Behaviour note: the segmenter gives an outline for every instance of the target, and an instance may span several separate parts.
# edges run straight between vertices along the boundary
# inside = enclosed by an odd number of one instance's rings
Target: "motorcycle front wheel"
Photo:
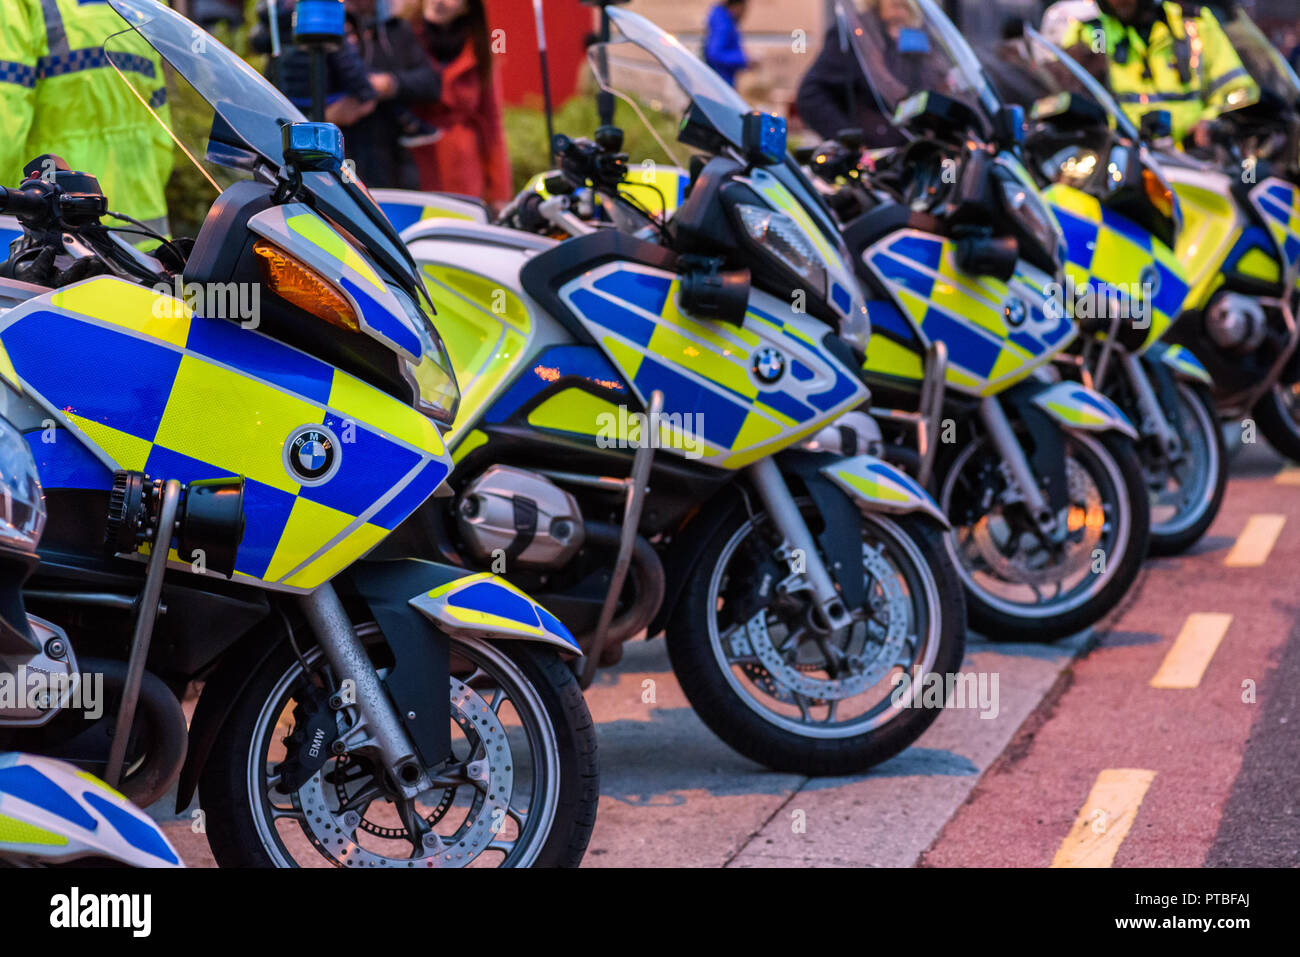
[[[741,754],[774,770],[812,776],[854,774],[865,770],[908,748],[936,718],[944,699],[923,698],[924,676],[936,675],[945,680],[960,670],[964,650],[965,612],[959,578],[942,548],[940,530],[918,517],[862,516],[862,564],[867,600],[851,612],[853,627],[834,633],[819,626],[806,590],[801,590],[787,562],[774,554],[779,542],[765,513],[738,512],[710,540],[684,590],[666,635],[673,671],[697,714],[718,737]],[[805,516],[815,530],[816,515],[805,502]]]
[[[991,640],[1043,643],[1057,640],[1096,624],[1119,603],[1135,581],[1148,547],[1151,502],[1133,441],[1119,434],[1067,433],[1065,440],[1067,483],[1066,535],[1060,542],[1045,542],[1003,471],[1000,455],[984,433],[941,457],[936,469],[937,500],[953,527],[944,542],[966,587],[967,605],[972,627]]]
[[[1217,515],[1225,493],[1228,474],[1228,459],[1212,398],[1207,388],[1179,382],[1176,389],[1183,446],[1176,461],[1170,462],[1151,447],[1152,443],[1144,443],[1139,451],[1151,496],[1151,553],[1158,555],[1173,555],[1183,552],[1203,536]]]
[[[1261,432],[1276,451],[1293,462],[1300,463],[1300,383],[1288,384],[1276,383],[1254,406],[1252,414]]]
[[[476,866],[535,867],[578,866],[594,825],[598,793],[594,726],[574,674],[553,651],[526,643],[452,638],[450,690],[453,758],[437,772],[434,787],[409,803],[395,798],[383,772],[362,753],[334,755],[292,794],[280,790],[278,766],[286,757],[296,707],[310,679],[332,688],[330,671],[318,648],[308,649],[300,659],[286,643],[254,677],[235,704],[200,779],[200,796],[209,842],[219,866],[453,867]]]

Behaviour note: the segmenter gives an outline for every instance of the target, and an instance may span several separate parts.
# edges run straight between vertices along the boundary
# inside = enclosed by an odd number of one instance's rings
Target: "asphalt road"
[[[815,779],[772,773],[737,755],[711,735],[691,711],[670,672],[662,641],[632,644],[619,667],[601,673],[588,696],[599,730],[603,798],[585,866],[1215,866],[1300,865],[1300,739],[1300,601],[1292,571],[1300,557],[1300,476],[1263,446],[1250,446],[1239,454],[1221,515],[1196,550],[1184,556],[1149,561],[1124,606],[1093,633],[1050,646],[992,644],[973,636],[963,670],[998,676],[998,713],[947,709],[913,748],[869,773],[851,778]],[[188,864],[211,864],[205,841],[185,818],[166,825]]]

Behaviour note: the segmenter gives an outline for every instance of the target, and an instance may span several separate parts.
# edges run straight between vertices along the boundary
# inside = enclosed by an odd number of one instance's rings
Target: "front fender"
[[[1156,344],[1143,355],[1144,360],[1149,357],[1153,360],[1161,362],[1171,369],[1176,377],[1185,381],[1198,382],[1208,387],[1213,387],[1212,377],[1196,357],[1185,346]]]
[[[510,583],[490,573],[473,573],[460,570],[454,578],[410,599],[409,603],[450,635],[495,639],[526,640],[549,644],[569,653],[581,655],[582,651],[569,630],[545,608]]]
[[[947,530],[950,526],[948,520],[932,497],[913,479],[900,470],[871,455],[860,455],[851,458],[841,459],[822,466],[819,471],[857,503],[868,510],[895,513],[907,513],[918,512],[936,521]]]
[[[1132,424],[1120,409],[1106,397],[1091,389],[1074,382],[1059,382],[1044,388],[1032,397],[1032,402],[1068,430],[1098,431],[1118,431],[1136,441],[1138,435]]]

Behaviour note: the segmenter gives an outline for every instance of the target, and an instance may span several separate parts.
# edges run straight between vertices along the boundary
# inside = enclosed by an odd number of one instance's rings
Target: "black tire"
[[[857,774],[903,751],[920,737],[937,716],[940,708],[894,708],[895,715],[876,728],[847,737],[813,737],[776,724],[774,716],[765,717],[731,685],[712,644],[709,612],[711,580],[727,544],[749,520],[743,511],[732,517],[705,547],[697,569],[687,583],[667,632],[667,645],[673,671],[697,714],[720,739],[744,756],[776,771],[812,776]],[[928,521],[914,517],[871,516],[863,521],[909,542],[922,567],[916,573],[929,576],[938,603],[927,612],[938,617],[936,653],[929,671],[943,676],[959,672],[965,648],[966,619],[960,579],[942,547],[941,530]]]
[[[1149,547],[1150,527],[1150,505],[1147,487],[1135,446],[1128,437],[1114,432],[1097,435],[1093,433],[1069,434],[1068,441],[1089,444],[1095,454],[1109,456],[1119,476],[1118,484],[1129,502],[1130,528],[1118,563],[1107,559],[1108,579],[1095,593],[1081,603],[1056,613],[1029,613],[1027,607],[1010,610],[991,603],[975,588],[966,586],[966,603],[971,627],[989,640],[999,642],[1050,643],[1077,633],[1097,623],[1116,607],[1134,584]],[[941,454],[934,480],[936,494],[959,452],[947,451]],[[945,537],[950,554],[956,552],[956,531]]]
[[[1296,386],[1277,383],[1258,401],[1252,410],[1252,414],[1261,432],[1276,451],[1293,462],[1300,463],[1300,423],[1292,413],[1292,403],[1300,412],[1300,396],[1295,396],[1293,392]]]
[[[1222,504],[1228,478],[1229,460],[1213,399],[1208,388],[1199,384],[1180,382],[1177,387],[1181,399],[1187,401],[1194,420],[1191,425],[1203,434],[1215,462],[1212,491],[1209,498],[1203,501],[1194,519],[1180,524],[1177,530],[1166,531],[1160,524],[1153,523],[1151,530],[1150,551],[1152,555],[1166,556],[1179,554],[1190,547],[1202,537],[1216,518]]]
[[[595,728],[576,677],[556,652],[529,642],[491,642],[491,647],[505,654],[528,680],[542,702],[556,740],[559,759],[559,793],[551,829],[531,867],[576,867],[581,862],[593,829],[599,795]],[[247,769],[255,728],[268,698],[290,670],[302,673],[297,658],[286,642],[255,676],[231,710],[200,778],[199,791],[211,849],[220,867],[282,867],[265,847],[254,820]],[[458,639],[452,639],[454,653]]]

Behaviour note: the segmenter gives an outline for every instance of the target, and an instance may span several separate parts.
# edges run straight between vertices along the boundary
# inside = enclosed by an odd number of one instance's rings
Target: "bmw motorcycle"
[[[183,867],[179,856],[155,821],[102,781],[72,765],[33,754],[0,751],[0,868],[62,865],[76,862],[105,861],[136,867]],[[0,417],[0,490],[6,506],[0,521],[0,721],[37,718],[54,707],[68,704],[80,691],[74,681],[60,680],[66,662],[74,655],[65,633],[51,622],[26,614],[21,589],[39,559],[36,551],[47,519],[42,487],[28,443],[14,427]]]
[[[1189,547],[1209,528],[1220,507],[1227,482],[1227,458],[1211,391],[1212,379],[1193,353],[1170,340],[1189,293],[1189,282],[1173,247],[1183,225],[1181,209],[1167,178],[1135,127],[1104,88],[1073,59],[1030,28],[1021,36],[981,52],[982,61],[1005,103],[1009,94],[1029,103],[1029,128],[1021,151],[1065,235],[1067,251],[1065,304],[1083,331],[1075,358],[1077,375],[1108,395],[1129,415],[1139,432],[1138,449],[1151,498],[1153,552],[1172,555]]]
[[[930,0],[908,0],[913,22],[895,48],[882,27],[845,1],[836,5],[838,24],[885,112],[910,140],[906,148],[863,156],[860,142],[828,143],[806,157],[817,181],[845,222],[842,230],[871,313],[873,336],[864,364],[876,401],[872,409],[892,446],[931,488],[954,529],[945,540],[963,578],[972,624],[992,638],[1049,642],[1099,622],[1126,594],[1146,553],[1150,510],[1129,418],[1105,396],[1079,383],[1063,381],[1054,366],[1080,332],[1061,300],[1066,252],[1059,225],[1019,158],[1023,116],[998,101],[965,40]]]
[[[675,675],[704,722],[737,751],[775,769],[811,774],[856,773],[904,749],[933,721],[937,709],[916,707],[922,678],[960,668],[965,620],[960,582],[940,540],[946,522],[922,487],[868,453],[871,422],[853,411],[869,396],[858,367],[868,331],[865,310],[834,225],[786,154],[783,120],[757,113],[673,38],[640,16],[609,8],[612,40],[589,51],[600,88],[623,97],[629,72],[651,80],[683,117],[678,144],[663,144],[669,155],[697,149],[680,202],[651,211],[631,187],[618,130],[605,126],[593,141],[556,138],[564,168],[520,215],[537,217],[538,230],[430,220],[408,228],[404,237],[439,308],[439,327],[467,392],[449,441],[455,461],[454,497],[425,506],[429,538],[469,568],[505,570],[572,627],[588,656],[583,677],[618,659],[625,641],[665,630]],[[615,220],[580,212],[592,182],[610,199]]]
[[[1212,125],[1212,147],[1177,150],[1169,139],[1169,117],[1155,105],[1137,120],[1124,115],[1118,120],[1124,139],[1133,139],[1133,129],[1150,148],[1174,194],[1178,229],[1172,247],[1189,286],[1183,309],[1164,340],[1186,348],[1210,372],[1217,411],[1224,420],[1252,417],[1271,444],[1290,459],[1300,457],[1300,430],[1293,407],[1300,375],[1299,332],[1295,318],[1300,245],[1300,80],[1245,12],[1238,8],[1223,27],[1260,88],[1260,97],[1222,114]],[[1056,93],[1071,93],[1082,68],[1071,58],[1040,57],[1060,85]],[[1076,109],[1060,113],[1065,126],[1079,123]],[[1095,146],[1071,146],[1083,162]],[[1062,170],[1066,177],[1079,173],[1077,168]]]
[[[142,66],[151,48],[164,58],[172,87],[211,108],[205,144],[181,143],[213,184],[231,173],[194,241],[161,238],[153,253],[143,253],[104,219],[111,210],[94,177],[42,157],[21,187],[0,190],[0,208],[23,224],[0,284],[0,399],[38,462],[50,515],[23,598],[64,637],[26,648],[46,670],[103,684],[99,709],[47,697],[33,707],[0,712],[1,746],[73,763],[147,807],[175,785],[180,811],[198,790],[203,825],[219,865],[390,867],[577,865],[586,847],[597,802],[594,730],[578,684],[565,660],[582,654],[569,631],[540,604],[498,577],[418,560],[402,545],[403,531],[423,501],[443,485],[452,465],[441,431],[454,420],[460,395],[414,264],[373,199],[344,169],[338,128],[312,123],[217,40],[153,0],[112,0],[123,30],[105,42],[107,60],[145,101],[157,78]],[[193,681],[203,686],[188,723],[179,701]],[[250,289],[261,299],[249,314],[231,305]]]

